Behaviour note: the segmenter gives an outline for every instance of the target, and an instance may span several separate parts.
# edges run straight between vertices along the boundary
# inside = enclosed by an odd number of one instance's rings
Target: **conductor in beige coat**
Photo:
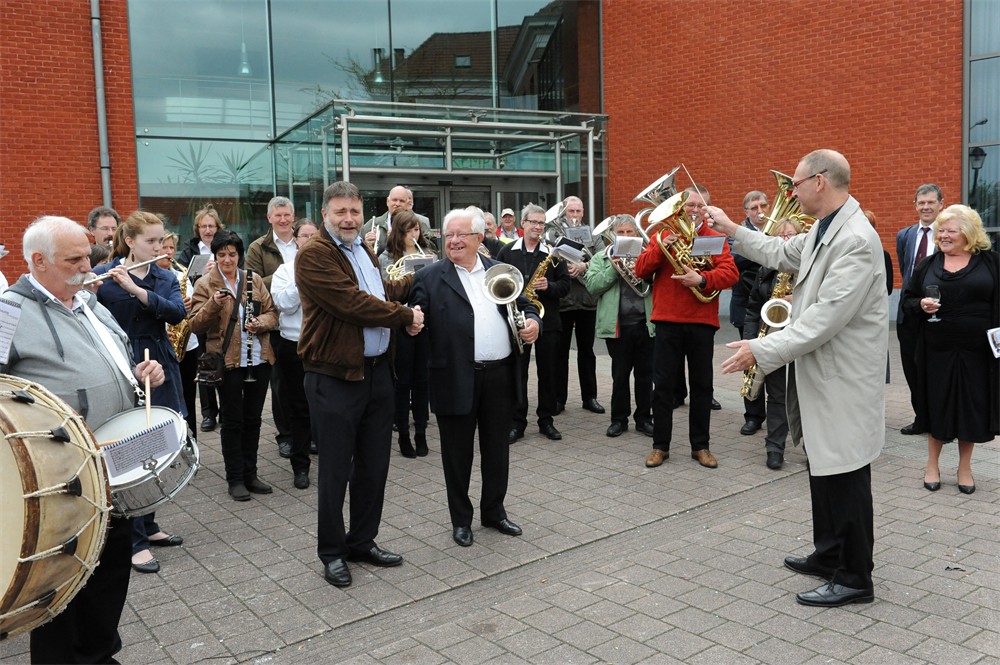
[[[712,226],[736,239],[733,251],[763,265],[798,274],[795,284],[790,325],[763,338],[730,343],[738,351],[721,365],[725,373],[743,371],[756,363],[765,374],[788,364],[787,407],[790,430],[795,444],[802,442],[808,455],[815,551],[805,557],[786,557],[785,566],[797,572],[823,578],[829,582],[814,590],[797,594],[798,603],[827,607],[874,600],[872,577],[874,537],[870,466],[884,446],[884,368],[887,349],[888,301],[885,288],[885,266],[880,239],[862,212],[859,202],[849,195],[850,169],[847,159],[833,150],[817,150],[802,158],[794,172],[793,183],[803,212],[818,219],[809,232],[786,242],[739,227],[718,208],[708,208]]]

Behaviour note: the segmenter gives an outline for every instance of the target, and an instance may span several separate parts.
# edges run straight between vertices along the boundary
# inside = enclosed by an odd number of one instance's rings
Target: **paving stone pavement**
[[[887,446],[874,466],[876,602],[827,610],[796,605],[793,593],[820,585],[781,567],[784,555],[811,551],[811,524],[805,456],[789,446],[784,469],[774,472],[764,466],[763,434],[741,437],[740,377],[716,375],[716,395],[724,409],[712,414],[713,445],[720,468],[705,470],[686,454],[687,406],[674,411],[676,439],[670,460],[656,470],[643,467],[652,440],[631,430],[615,440],[603,435],[610,418],[583,411],[573,377],[569,409],[555,420],[565,439],[552,443],[532,430],[512,448],[508,513],[525,531],[516,539],[474,525],[475,545],[464,549],[452,543],[435,426],[428,430],[431,456],[410,460],[393,453],[379,545],[405,555],[405,565],[387,570],[353,563],[354,586],[340,590],[326,584],[315,551],[316,489],[294,490],[289,463],[278,456],[269,419],[262,435],[260,476],[275,486],[275,494],[236,504],[227,497],[217,433],[201,435],[203,469],[175,502],[156,514],[165,530],[185,536],[183,547],[158,550],[162,573],[133,576],[122,626],[122,663],[467,663],[1000,663],[1000,557],[998,553],[1000,441],[975,447],[976,494],[966,497],[956,487],[957,454],[951,445],[942,457],[942,491],[932,494],[921,488],[926,439],[898,434],[912,418],[893,331],[889,330],[893,383],[887,386]],[[27,638],[20,635],[0,644],[3,663],[27,662]],[[610,406],[610,360],[600,354],[601,402]],[[722,344],[736,336],[727,325],[717,336],[715,366],[729,354]],[[473,471],[472,497],[479,493],[478,468]]]

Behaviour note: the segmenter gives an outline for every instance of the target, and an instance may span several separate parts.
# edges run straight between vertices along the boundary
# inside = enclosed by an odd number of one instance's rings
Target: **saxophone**
[[[184,320],[177,324],[172,325],[168,324],[167,327],[168,338],[176,355],[178,362],[182,361],[185,355],[188,342],[191,335],[191,331],[187,317]],[[180,292],[182,299],[187,300],[187,269],[179,265],[176,261],[172,261],[174,268],[180,272],[179,279]]]
[[[769,300],[761,308],[761,324],[757,340],[763,338],[771,331],[785,327],[789,323],[791,306],[784,298],[792,291],[791,281],[792,273],[784,272],[778,274]],[[743,372],[742,396],[751,400],[757,400],[763,387],[765,375],[759,369],[759,365],[755,364]]]
[[[538,266],[532,275],[530,279],[526,281],[523,294],[538,310],[539,318],[544,318],[545,308],[540,302],[533,286],[534,282],[539,278],[544,276],[550,265],[554,265],[555,258],[550,247],[549,247],[549,252],[544,260]]]

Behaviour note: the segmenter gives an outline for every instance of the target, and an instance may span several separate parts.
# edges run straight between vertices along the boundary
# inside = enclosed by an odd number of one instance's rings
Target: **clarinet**
[[[253,284],[253,272],[247,268],[246,273],[246,278],[244,312],[244,320],[243,325],[247,332],[246,351],[246,374],[244,382],[256,382],[253,372],[252,357],[254,340],[255,336],[250,332],[248,327],[250,326],[254,317]]]

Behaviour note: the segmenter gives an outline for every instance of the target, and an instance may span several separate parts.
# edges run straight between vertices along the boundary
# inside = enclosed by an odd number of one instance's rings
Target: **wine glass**
[[[924,296],[936,303],[940,303],[941,295],[939,285],[927,285],[924,289]],[[928,321],[929,322],[939,322],[942,320],[937,315],[936,311]]]

